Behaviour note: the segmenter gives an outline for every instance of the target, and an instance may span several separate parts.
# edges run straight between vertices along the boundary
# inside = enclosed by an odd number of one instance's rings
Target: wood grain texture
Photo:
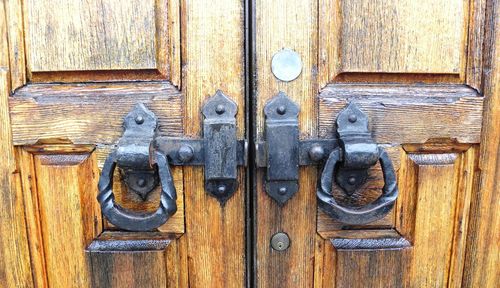
[[[264,107],[267,101],[281,91],[285,92],[294,102],[300,106],[299,123],[301,138],[315,137],[317,133],[317,83],[316,79],[317,55],[317,45],[318,1],[284,0],[280,1],[255,1],[254,57],[255,61],[254,80],[255,125],[256,141],[263,141],[264,127]],[[259,169],[255,175],[255,204],[254,221],[256,269],[255,287],[312,287],[314,279],[316,216],[316,169],[312,167],[301,167],[299,173],[299,191],[281,207],[264,191],[265,169]],[[284,48],[291,49],[299,53],[303,65],[300,77],[290,82],[283,82],[274,77],[270,69],[273,55]],[[277,252],[270,247],[270,239],[276,232],[286,232],[292,241],[287,251]]]
[[[467,234],[470,201],[477,168],[477,149],[472,147],[461,152],[452,153],[444,146],[440,152],[434,146],[433,151],[427,150],[423,147],[405,147],[408,151],[407,156],[403,157],[398,181],[401,194],[397,201],[396,209],[396,228],[402,235],[412,243],[411,259],[406,281],[412,287],[460,287],[464,262],[465,249],[465,238]]]
[[[238,104],[237,123],[237,132],[239,139],[245,136],[244,61],[244,2],[227,0],[207,1],[181,1],[182,37],[183,75],[182,84],[185,95],[185,121],[184,126],[186,135],[197,137],[201,136],[201,108],[205,100],[219,89]],[[245,180],[242,168],[238,176],[239,188],[231,198],[223,205],[205,191],[203,169],[199,167],[184,167],[184,175],[186,232],[180,241],[186,241],[190,287],[243,287],[245,283],[245,266],[246,262],[245,251]]]
[[[371,1],[367,0],[353,1],[321,0],[319,4],[321,8],[319,20],[320,45],[321,73],[326,73],[325,79],[320,82],[327,83],[334,79],[337,74],[344,72],[418,73],[440,73],[463,74],[466,62],[461,59],[465,56],[468,14],[468,1],[438,1],[428,0],[416,2],[412,1],[383,0]]]
[[[51,0],[41,1],[29,0],[25,3],[27,10],[26,21],[27,39],[29,39],[29,67],[31,72],[44,71],[104,70],[123,69],[148,69],[157,68],[157,41],[155,17],[155,4],[154,0],[141,1],[137,0],[124,2],[115,0],[95,1],[65,1]]]
[[[482,120],[482,113],[484,98],[479,96],[475,90],[463,85],[430,85],[418,84],[414,85],[400,84],[336,84],[325,87],[320,94],[319,123],[320,137],[332,137],[336,128],[335,120],[336,116],[349,101],[357,103],[362,111],[368,115],[370,128],[376,143],[423,143],[438,139],[451,139],[459,143],[479,143]]]
[[[129,82],[127,83],[77,84],[36,84],[28,85],[18,90],[10,100],[13,137],[15,145],[25,145],[34,144],[45,139],[57,139],[75,144],[115,144],[123,132],[122,124],[123,118],[138,101],[143,103],[159,118],[159,131],[167,135],[180,136],[182,132],[182,119],[181,96],[177,89],[167,82]]]
[[[148,232],[144,233],[114,232],[104,232],[96,239],[91,243],[87,249],[87,255],[91,262],[93,274],[92,277],[92,287],[187,287],[187,282],[182,282],[181,272],[179,268],[181,262],[181,249],[179,249],[178,244],[174,237],[162,233]]]
[[[3,42],[8,44],[10,68],[11,90],[12,91],[19,87],[23,86],[26,82],[26,66],[24,40],[23,19],[22,3],[21,0],[10,0],[4,2],[6,13],[6,18],[8,25],[8,42]]]
[[[471,0],[469,6],[468,44],[467,50],[466,67],[466,84],[479,91],[483,91],[483,50],[485,31],[486,4],[487,0]]]
[[[102,227],[100,210],[95,200],[98,173],[94,154],[51,154],[49,155],[34,155],[33,161],[36,183],[32,183],[32,191],[38,202],[38,218],[40,231],[32,231],[34,236],[40,233],[43,252],[43,260],[45,264],[45,268],[47,283],[50,287],[60,287],[89,286],[91,279],[91,269],[83,251],[101,231]]]
[[[29,259],[29,255],[28,236],[26,230],[26,223],[23,216],[24,207],[22,190],[20,180],[20,176],[17,170],[12,142],[9,114],[8,101],[10,86],[7,70],[0,66],[0,179],[0,276],[0,282],[10,287],[32,287],[31,266]],[[6,54],[0,54],[2,57]],[[2,22],[0,19],[0,27]]]
[[[396,248],[389,247],[387,248],[374,246],[372,249],[353,249],[348,246],[345,248],[342,246],[336,249],[336,266],[338,269],[335,274],[335,287],[403,287],[407,257],[409,250],[400,247]],[[391,239],[386,239],[382,242],[391,242]]]
[[[481,173],[476,190],[472,197],[471,214],[467,244],[466,264],[464,270],[463,287],[496,287],[500,281],[500,273],[498,273],[500,264],[500,219],[500,163],[500,63],[500,55],[500,1],[488,1],[486,9],[487,13],[486,18],[485,52],[484,73],[484,93],[486,100],[480,150],[479,167]]]

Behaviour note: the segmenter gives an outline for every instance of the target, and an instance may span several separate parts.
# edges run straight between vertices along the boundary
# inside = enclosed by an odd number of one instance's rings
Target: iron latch
[[[299,166],[323,164],[326,157],[336,150],[340,151],[342,159],[335,168],[337,172],[335,179],[337,183],[349,196],[366,181],[368,168],[376,164],[379,158],[379,146],[373,142],[368,126],[367,116],[353,103],[348,105],[337,117],[337,138],[327,139],[315,139],[299,140],[298,118],[299,108],[284,92],[280,92],[265,105],[264,112],[266,117],[265,126],[265,141],[256,143],[256,161],[257,167],[267,168],[265,186],[266,192],[281,205],[289,199],[299,190]]]
[[[256,143],[256,163],[257,167],[267,168],[265,187],[266,192],[275,200],[280,204],[284,204],[288,200],[299,190],[299,166],[308,165],[316,165],[321,163],[325,156],[329,154],[334,148],[338,146],[336,139],[319,139],[299,140],[299,132],[298,123],[299,107],[283,92],[280,93],[265,104],[264,113],[266,117],[265,126],[265,137],[266,141]]]
[[[204,166],[205,182],[205,190],[213,196],[223,203],[231,197],[238,187],[237,174],[237,166],[246,166],[247,162],[247,144],[246,140],[237,140],[236,122],[237,104],[220,91],[217,91],[215,95],[206,102],[202,110],[204,116],[203,127],[203,139],[193,139],[166,137],[157,137],[153,142],[152,148],[167,156],[170,164],[182,166]]]

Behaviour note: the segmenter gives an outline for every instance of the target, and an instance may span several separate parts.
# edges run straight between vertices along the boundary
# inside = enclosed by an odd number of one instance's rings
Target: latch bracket
[[[349,104],[337,117],[337,128],[338,138],[326,139],[313,139],[299,140],[298,118],[299,108],[284,92],[280,92],[270,100],[263,109],[266,117],[265,128],[265,141],[256,142],[256,163],[257,167],[267,168],[265,187],[266,193],[281,205],[291,198],[298,190],[299,166],[323,164],[327,155],[340,146],[343,156],[343,160],[339,166],[336,175],[336,182],[349,196],[366,181],[369,168],[377,163],[379,154],[377,144],[373,142],[368,127],[368,117],[354,104]]]
[[[159,181],[157,171],[150,165],[149,156],[149,146],[154,137],[157,126],[157,118],[154,113],[149,110],[141,103],[138,103],[130,113],[125,116],[124,121],[124,132],[118,143],[116,153],[117,160],[116,161],[123,179],[128,189],[137,194],[144,200],[146,199],[148,194],[158,185]]]
[[[202,112],[204,116],[203,127],[203,139],[198,139],[176,138],[163,136],[154,138],[152,148],[167,156],[170,164],[181,166],[204,166],[205,180],[205,190],[210,194],[218,199],[221,203],[225,203],[233,194],[236,190],[238,186],[237,175],[237,166],[246,166],[247,156],[247,144],[246,140],[237,140],[236,122],[237,104],[220,91],[217,91],[215,95],[208,99],[203,108]]]

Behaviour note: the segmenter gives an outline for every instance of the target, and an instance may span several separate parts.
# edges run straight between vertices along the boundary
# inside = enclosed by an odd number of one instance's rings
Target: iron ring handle
[[[176,200],[177,196],[173,180],[166,157],[159,152],[155,152],[156,162],[158,169],[161,186],[160,204],[157,210],[152,213],[143,213],[130,211],[122,207],[115,202],[115,198],[112,190],[113,182],[113,175],[116,165],[116,152],[112,152],[105,161],[98,184],[99,194],[96,198],[100,204],[102,212],[109,222],[122,229],[133,231],[149,231],[158,227],[165,223],[169,218],[173,214],[177,211]]]
[[[318,204],[321,209],[334,219],[346,224],[357,225],[369,223],[379,219],[386,215],[392,208],[398,195],[398,190],[395,172],[391,161],[384,149],[378,146],[379,157],[379,161],[383,171],[384,185],[381,196],[371,203],[361,207],[347,207],[339,205],[334,198],[332,192],[332,182],[334,178],[334,171],[336,164],[340,161],[341,153],[339,147],[332,151],[323,169],[317,191]]]

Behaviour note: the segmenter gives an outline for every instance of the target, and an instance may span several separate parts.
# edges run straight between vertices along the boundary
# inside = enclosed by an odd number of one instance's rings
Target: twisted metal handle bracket
[[[161,186],[160,204],[157,210],[152,213],[142,213],[127,210],[116,203],[112,188],[113,184],[113,174],[116,166],[117,160],[116,152],[114,151],[106,159],[98,184],[99,194],[97,198],[100,204],[103,215],[114,225],[122,229],[133,231],[148,231],[157,228],[166,222],[173,213],[177,212],[176,200],[177,196],[173,180],[166,157],[162,154],[156,151],[155,155]]]
[[[357,225],[369,223],[384,217],[393,207],[398,195],[398,191],[395,172],[391,161],[384,149],[378,146],[378,159],[382,168],[385,185],[382,190],[382,195],[373,202],[361,207],[346,207],[338,204],[332,194],[332,185],[334,177],[334,172],[336,164],[341,160],[341,150],[338,148],[332,151],[323,169],[317,191],[318,204],[321,209],[334,219],[346,224]]]

